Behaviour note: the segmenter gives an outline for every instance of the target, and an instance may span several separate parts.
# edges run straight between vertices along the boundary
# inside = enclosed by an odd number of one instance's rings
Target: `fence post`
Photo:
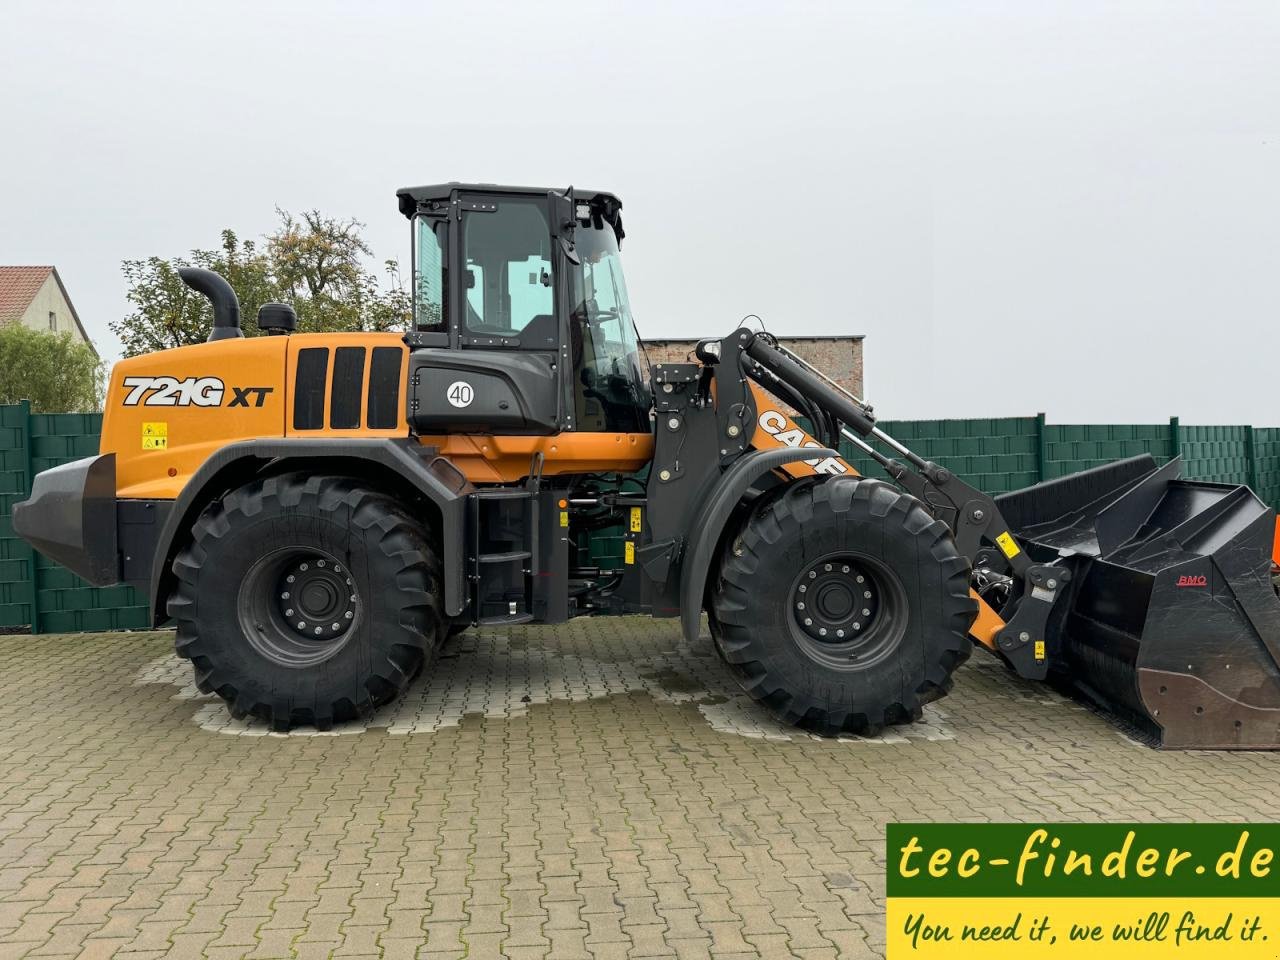
[[[1257,464],[1255,450],[1255,430],[1250,424],[1246,428],[1245,443],[1248,485],[1255,493],[1259,490]]]
[[[1178,416],[1171,416],[1169,419],[1169,432],[1172,451],[1172,455],[1171,459],[1181,456],[1181,440],[1180,421]]]
[[[1036,415],[1037,445],[1037,463],[1038,481],[1042,482],[1047,479],[1048,457],[1046,431],[1046,415],[1042,412]]]
[[[26,493],[29,497],[34,478],[32,439],[32,418],[29,399],[20,400],[23,437],[24,463]],[[41,620],[37,582],[37,564],[38,554],[30,544],[23,541],[26,546],[29,574],[30,620],[30,627],[32,635],[41,633]]]

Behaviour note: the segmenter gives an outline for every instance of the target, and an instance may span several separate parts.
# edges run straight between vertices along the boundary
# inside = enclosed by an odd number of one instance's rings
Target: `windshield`
[[[579,226],[575,234],[575,250],[582,263],[572,269],[573,283],[570,323],[575,352],[581,350],[576,395],[578,429],[587,431],[649,432],[651,428],[647,364],[643,362],[624,280],[615,230],[606,223],[600,228]]]

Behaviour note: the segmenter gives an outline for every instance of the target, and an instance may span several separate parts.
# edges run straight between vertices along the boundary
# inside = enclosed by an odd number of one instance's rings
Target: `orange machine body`
[[[750,444],[755,448],[764,450],[788,447],[800,447],[823,448],[820,444],[785,412],[781,404],[766,391],[755,383],[748,383],[756,411],[756,420]],[[797,461],[783,465],[780,469],[792,477],[798,478],[822,474],[858,476],[858,471],[840,456]]]
[[[227,445],[245,439],[284,437],[287,396],[285,371],[290,337],[263,337],[251,339],[229,339],[171,349],[121,360],[113,366],[104,413],[99,452],[116,454],[117,496],[122,499],[174,499],[206,459]]]
[[[176,499],[193,474],[218,450],[237,441],[275,438],[410,437],[406,416],[408,351],[397,333],[350,333],[225,339],[120,360],[112,370],[99,452],[116,454],[117,496],[122,499]],[[649,463],[654,452],[651,434],[582,432],[543,436],[440,435],[418,437],[420,444],[438,449],[474,484],[514,482],[527,476],[535,454],[542,454],[544,474],[637,471]],[[396,401],[397,419],[394,427],[337,429],[328,426],[335,364],[329,364],[323,400],[324,418],[320,428],[298,429],[294,422],[294,385],[300,349],[365,347],[364,383],[368,383],[374,347],[395,348],[403,353]],[[822,447],[764,389],[750,384],[757,413],[750,444],[755,448]],[[824,474],[858,476],[857,470],[840,456],[825,456],[786,464],[781,470],[795,478]],[[1004,621],[982,599],[972,632],[976,640],[991,648]],[[362,396],[360,424],[367,424],[368,397]]]
[[[123,499],[175,499],[193,474],[218,450],[236,441],[276,438],[408,437],[411,431],[405,418],[408,351],[398,333],[342,333],[228,339],[181,347],[122,360],[112,370],[99,452],[116,454],[117,496]],[[650,461],[654,442],[649,434],[583,432],[544,436],[422,436],[417,439],[450,459],[474,484],[512,482],[527,476],[534,453],[542,453],[544,474],[638,470]],[[365,347],[363,383],[368,384],[374,348],[395,348],[402,353],[394,428],[368,428],[368,392],[361,391],[360,428],[336,429],[329,425],[335,364],[329,363],[323,400],[323,427],[298,430],[293,417],[298,352],[304,348]]]

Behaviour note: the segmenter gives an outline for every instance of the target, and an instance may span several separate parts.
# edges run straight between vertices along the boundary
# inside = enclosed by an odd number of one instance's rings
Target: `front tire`
[[[346,478],[289,474],[250,483],[209,506],[195,523],[191,540],[172,563],[176,584],[167,608],[177,625],[176,652],[192,661],[197,687],[225,699],[234,717],[256,716],[278,731],[309,723],[320,729],[366,716],[401,693],[420,670],[440,638],[439,559],[424,527],[391,498]]]
[[[950,531],[914,498],[885,483],[867,479],[839,478],[793,483],[761,509],[754,510],[726,548],[709,620],[716,644],[748,693],[786,721],[828,736],[845,732],[874,736],[884,725],[918,720],[924,705],[949,691],[952,673],[971,653],[967,632],[978,609],[969,592],[969,563],[957,553]]]

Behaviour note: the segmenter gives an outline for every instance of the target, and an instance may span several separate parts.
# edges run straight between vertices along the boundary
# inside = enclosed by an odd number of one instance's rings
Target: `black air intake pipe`
[[[199,268],[181,267],[178,271],[180,277],[187,286],[206,297],[213,306],[214,314],[213,326],[208,337],[208,342],[245,336],[240,327],[240,310],[237,296],[228,282],[215,272]]]

